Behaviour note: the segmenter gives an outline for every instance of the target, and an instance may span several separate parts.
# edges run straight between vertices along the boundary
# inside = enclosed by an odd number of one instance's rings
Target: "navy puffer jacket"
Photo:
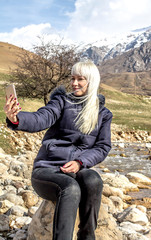
[[[47,167],[58,168],[63,165],[69,161],[74,160],[80,160],[85,168],[89,168],[101,162],[105,159],[109,152],[111,148],[111,132],[110,127],[112,118],[112,114],[105,106],[104,108],[105,98],[101,95],[99,95],[100,105],[99,118],[98,123],[95,129],[89,134],[84,134],[79,131],[75,125],[74,121],[77,115],[82,107],[82,103],[78,104],[74,101],[80,101],[74,99],[71,95],[67,95],[63,88],[57,88],[51,96],[51,98],[47,105],[41,108],[36,112],[19,112],[17,116],[19,120],[19,124],[17,127],[14,125],[7,119],[8,127],[14,130],[20,130],[28,132],[36,132],[41,131],[48,128],[48,129],[42,141],[42,145],[34,162],[34,168],[39,167]]]

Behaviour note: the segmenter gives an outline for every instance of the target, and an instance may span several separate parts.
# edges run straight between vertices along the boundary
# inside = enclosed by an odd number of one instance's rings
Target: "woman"
[[[7,121],[8,127],[14,130],[20,130],[30,132],[37,132],[48,128],[43,140],[42,145],[34,162],[32,177],[32,186],[39,196],[47,200],[56,201],[56,205],[53,228],[53,240],[70,240],[72,239],[77,210],[79,207],[79,212],[80,222],[77,240],[95,240],[95,230],[97,226],[97,219],[101,201],[101,197],[103,185],[101,178],[98,173],[90,168],[104,160],[111,148],[111,135],[110,126],[112,117],[112,113],[108,109],[104,107],[104,97],[101,95],[97,95],[100,82],[100,77],[98,69],[91,61],[87,62],[79,62],[74,65],[71,72],[71,85],[73,92],[69,94],[62,88],[58,88],[52,93],[51,98],[47,105],[41,108],[36,112],[22,112],[18,106],[16,100],[12,96],[8,99],[4,108],[7,116]]]

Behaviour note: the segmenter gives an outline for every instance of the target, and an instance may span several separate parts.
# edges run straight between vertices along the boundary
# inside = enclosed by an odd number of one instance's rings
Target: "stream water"
[[[142,174],[151,178],[151,143],[112,143],[112,148],[108,156],[105,160],[100,166],[103,165],[104,167],[109,169],[110,171],[118,174],[118,172],[125,175],[130,172],[137,172]],[[141,199],[144,197],[151,197],[151,189],[140,189],[140,191],[138,192],[131,193],[132,196],[137,199]]]
[[[118,171],[124,174],[128,173],[129,172],[137,172],[142,173],[142,174],[151,178],[151,143],[112,143],[112,148],[108,156],[102,164],[106,167],[112,172]]]

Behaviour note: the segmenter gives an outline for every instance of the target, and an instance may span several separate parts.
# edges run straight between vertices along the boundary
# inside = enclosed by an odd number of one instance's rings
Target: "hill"
[[[10,70],[15,68],[16,66],[15,64],[17,60],[17,54],[19,54],[23,49],[11,44],[6,43],[2,42],[0,42],[0,72],[3,73],[9,73]]]
[[[137,73],[132,72],[114,73],[101,73],[102,83],[104,83],[107,85],[111,86],[116,89],[122,92],[133,94],[146,95],[151,96],[151,71],[147,71],[149,72],[135,72]]]

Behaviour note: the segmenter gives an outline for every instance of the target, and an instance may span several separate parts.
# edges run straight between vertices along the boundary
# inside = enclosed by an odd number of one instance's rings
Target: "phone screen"
[[[17,98],[16,90],[15,89],[15,85],[13,84],[11,84],[7,86],[6,89],[6,93],[7,99],[11,96],[9,95],[13,95],[15,99],[16,98]]]

